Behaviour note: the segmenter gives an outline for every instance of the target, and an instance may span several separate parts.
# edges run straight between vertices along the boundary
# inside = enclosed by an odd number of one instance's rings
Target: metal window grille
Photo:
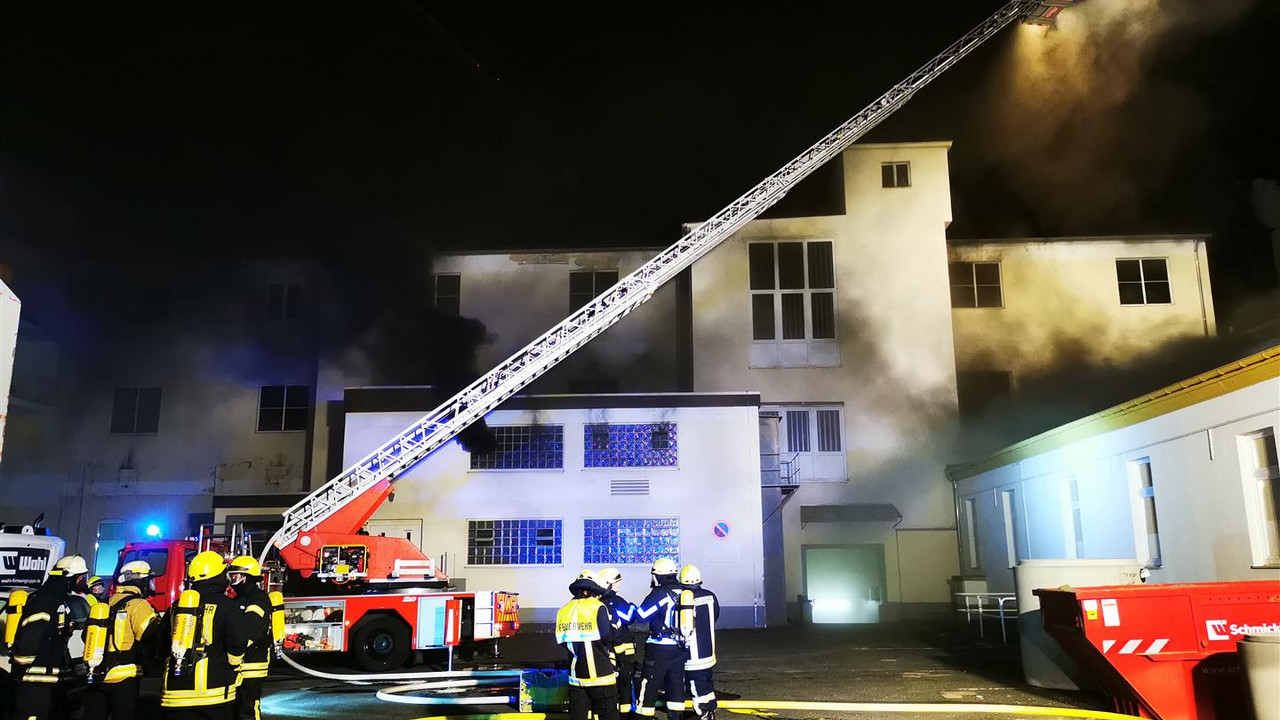
[[[306,431],[310,404],[310,387],[303,385],[269,385],[260,387],[257,423],[257,432]]]
[[[1171,304],[1171,288],[1166,258],[1146,258],[1144,259],[1116,259],[1116,266],[1120,304],[1127,305]]]
[[[563,427],[559,425],[528,425],[524,426],[497,426],[492,428],[497,444],[497,450],[487,453],[472,453],[470,457],[470,468],[474,470],[563,469]]]
[[[840,411],[836,410],[816,410],[817,443],[819,452],[837,452],[841,450],[841,440]]]
[[[468,524],[468,565],[533,565],[562,564],[562,520],[517,520],[471,520]]]
[[[670,422],[637,424],[589,424],[584,427],[584,467],[675,467],[678,463],[678,440],[676,423]]]
[[[584,519],[584,552],[583,563],[588,564],[649,564],[662,557],[667,557],[679,564],[679,518]]]
[[[787,436],[788,443],[787,448],[789,452],[810,452],[809,410],[787,410],[786,414]]]

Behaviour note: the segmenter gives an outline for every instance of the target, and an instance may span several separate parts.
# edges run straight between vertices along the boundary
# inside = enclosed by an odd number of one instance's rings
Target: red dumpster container
[[[1040,600],[1046,630],[1115,701],[1116,711],[1159,720],[1243,720],[1252,714],[1235,644],[1247,634],[1280,633],[1280,582],[1237,582],[1154,585],[1137,585],[1066,589],[1038,589],[1033,592]]]

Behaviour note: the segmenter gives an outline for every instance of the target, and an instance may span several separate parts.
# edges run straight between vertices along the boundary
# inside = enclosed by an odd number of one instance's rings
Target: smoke
[[[982,175],[1002,175],[1027,212],[1019,233],[1064,234],[1150,229],[1150,216],[1190,189],[1174,186],[1173,179],[1185,175],[1188,162],[1195,161],[1200,178],[1232,176],[1231,163],[1215,108],[1218,78],[1202,78],[1203,70],[1185,67],[1203,38],[1218,35],[1246,17],[1258,0],[1099,0],[1083,3],[1061,14],[1056,29],[1022,26],[979,103],[977,133],[985,142]],[[1176,207],[1159,219],[1167,223],[1180,214]],[[1199,211],[1214,198],[1201,195]]]

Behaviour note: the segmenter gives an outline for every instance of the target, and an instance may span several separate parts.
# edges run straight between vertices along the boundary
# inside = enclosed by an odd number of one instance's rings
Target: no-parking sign
[[[716,523],[713,528],[713,532],[716,537],[721,539],[726,538],[730,535],[731,530],[729,524],[726,522],[722,521]]]

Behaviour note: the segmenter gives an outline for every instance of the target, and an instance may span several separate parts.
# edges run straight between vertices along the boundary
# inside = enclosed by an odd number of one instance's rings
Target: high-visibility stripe
[[[620,712],[624,713],[632,711],[632,705],[629,703],[620,703],[618,707]]]
[[[619,654],[634,654],[635,650],[634,642],[616,644],[614,647],[614,651]]]
[[[205,657],[196,662],[195,667],[195,674],[194,687],[193,691],[197,692],[202,691],[208,688],[208,672],[209,658]]]
[[[685,670],[698,670],[712,668],[716,663],[716,658],[714,654],[707,658],[699,658],[701,659],[687,661],[685,664]]]
[[[35,656],[14,656],[13,660],[16,664],[25,665],[31,664],[35,660]]]
[[[42,612],[33,614],[22,619],[19,627],[24,627],[31,623],[42,621],[50,621],[51,617],[49,613],[45,612]]]
[[[257,605],[248,605],[245,609],[246,612],[251,612],[256,614],[260,617],[265,617],[265,614],[262,608]]]
[[[138,666],[135,664],[127,664],[125,665],[120,665],[110,668],[106,673],[104,677],[104,682],[109,683],[118,682],[138,675]]]
[[[268,671],[264,669],[262,670],[249,670],[243,671],[240,675],[241,678],[249,679],[256,678],[266,678],[268,675]]]
[[[1133,639],[1126,643],[1119,652],[1119,654],[1130,654],[1134,652],[1141,643],[1141,639]]]
[[[59,678],[55,676],[24,674],[21,680],[22,682],[33,683],[55,684],[59,682]]]
[[[244,662],[241,666],[242,671],[256,670],[260,669],[265,670],[269,667],[271,661],[252,662]]]
[[[217,688],[204,691],[180,691],[168,690],[162,696],[161,707],[188,707],[220,704],[224,702],[235,700],[236,694],[234,685],[224,688]]]
[[[607,686],[616,684],[616,673],[612,673],[608,675],[594,678],[581,678],[570,675],[568,681],[570,685],[585,687]]]
[[[243,660],[243,655],[235,655],[228,653],[227,656],[228,662],[234,667],[238,667],[242,664]]]

